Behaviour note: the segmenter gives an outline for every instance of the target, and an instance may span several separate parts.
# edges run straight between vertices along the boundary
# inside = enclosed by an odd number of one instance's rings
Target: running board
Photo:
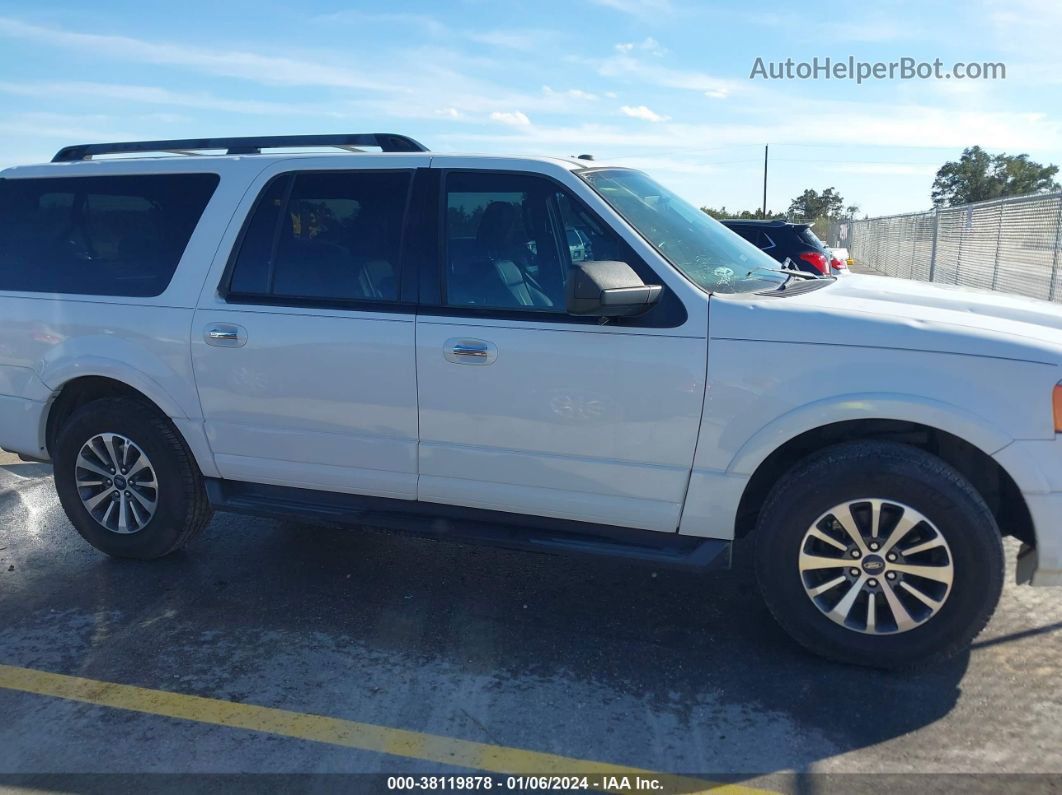
[[[215,510],[278,518],[314,518],[350,525],[367,525],[402,531],[415,535],[460,543],[495,546],[542,553],[591,555],[644,561],[673,568],[696,570],[728,568],[730,563],[731,543],[726,540],[701,538],[670,533],[594,524],[424,502],[363,496],[217,479],[206,479],[207,494]]]

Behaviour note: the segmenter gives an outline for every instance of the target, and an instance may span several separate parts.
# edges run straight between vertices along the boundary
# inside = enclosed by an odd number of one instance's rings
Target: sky
[[[690,0],[596,0],[347,2],[246,0],[150,2],[0,2],[0,167],[48,160],[63,145],[96,141],[246,135],[387,131],[412,135],[431,150],[567,156],[590,153],[599,161],[643,169],[697,205],[753,210],[761,206],[764,144],[770,144],[767,208],[782,212],[803,189],[834,187],[863,214],[880,215],[926,209],[935,170],[972,144],[1062,165],[1062,3],[1057,0],[964,0],[960,2],[697,2]],[[873,62],[941,60],[946,73],[955,62],[1002,62],[1006,79],[750,80],[755,61],[809,61],[813,58]]]

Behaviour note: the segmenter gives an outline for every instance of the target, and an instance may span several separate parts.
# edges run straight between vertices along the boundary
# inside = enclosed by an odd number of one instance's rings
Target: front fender
[[[680,533],[707,537],[732,538],[741,500],[752,476],[767,457],[786,443],[805,433],[841,422],[856,420],[892,420],[916,423],[950,433],[967,441],[990,455],[1004,449],[1013,440],[996,423],[949,403],[909,394],[868,392],[836,396],[805,404],[775,418],[746,439],[726,464],[725,458],[716,466],[703,460],[692,472],[680,526]]]
[[[949,433],[968,442],[991,456],[1011,443],[1012,439],[997,423],[956,405],[916,395],[900,393],[854,393],[831,397],[801,406],[774,419],[749,438],[737,451],[726,468],[728,474],[750,476],[769,455],[787,442],[806,432],[841,422],[857,420],[892,420],[916,423]]]

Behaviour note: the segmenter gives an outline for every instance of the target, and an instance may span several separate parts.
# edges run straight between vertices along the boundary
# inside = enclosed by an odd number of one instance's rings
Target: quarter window
[[[357,172],[309,172],[276,178],[264,190],[246,228],[232,272],[228,296],[349,301],[396,301],[399,293],[398,276],[404,220],[411,172]]]
[[[0,180],[0,290],[135,297],[159,296],[168,286],[192,234],[220,179],[215,174],[167,174]]]

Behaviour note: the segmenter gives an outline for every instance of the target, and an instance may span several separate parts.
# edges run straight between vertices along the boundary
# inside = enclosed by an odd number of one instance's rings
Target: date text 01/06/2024
[[[387,779],[387,790],[418,790],[439,791],[459,789],[470,790],[491,790],[496,788],[511,791],[591,790],[606,791],[660,791],[665,787],[659,778],[639,775],[613,775],[596,777],[580,776],[516,776],[498,777],[470,775],[466,776],[392,776]]]

